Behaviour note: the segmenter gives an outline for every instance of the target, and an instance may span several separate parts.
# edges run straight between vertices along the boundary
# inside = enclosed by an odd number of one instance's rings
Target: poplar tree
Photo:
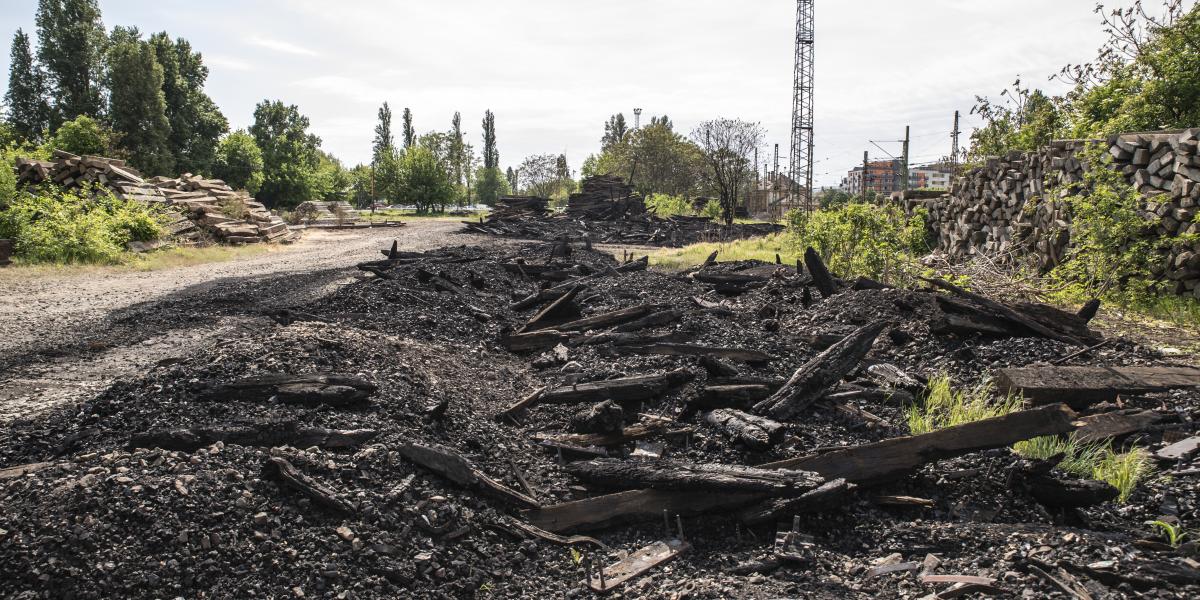
[[[46,133],[48,126],[48,108],[45,101],[44,78],[33,59],[29,36],[19,28],[14,35],[10,56],[10,69],[8,87],[4,98],[8,110],[7,121],[16,133],[26,140],[38,143]]]
[[[403,145],[404,149],[407,149],[413,145],[416,140],[416,134],[413,126],[412,115],[410,109],[406,107],[403,112],[402,121],[403,119]]]
[[[39,0],[35,19],[38,39],[38,58],[46,73],[47,83],[53,102],[50,114],[50,124],[53,128],[80,115],[101,117],[104,109],[103,90],[105,52],[108,41],[97,0]]]
[[[178,171],[212,174],[219,141],[229,129],[228,121],[213,101],[203,90],[209,71],[203,63],[201,54],[193,51],[188,41],[182,38],[171,39],[165,31],[151,35],[149,42],[163,71],[163,91],[166,104],[166,114],[171,127],[169,146]]]
[[[109,52],[109,79],[111,87],[109,114],[113,128],[122,134],[119,145],[127,152],[131,163],[148,175],[169,174],[173,172],[175,162],[169,144],[171,129],[166,113],[166,103],[163,91],[163,71],[150,44],[139,39],[135,29],[117,28],[114,32],[114,42]]]
[[[380,161],[390,157],[392,148],[394,148],[394,137],[391,130],[392,112],[386,100],[378,111],[378,122],[374,129],[375,135],[372,150],[372,164],[377,166]]]

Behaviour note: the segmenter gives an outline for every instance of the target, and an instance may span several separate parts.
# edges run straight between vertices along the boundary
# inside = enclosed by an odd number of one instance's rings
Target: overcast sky
[[[791,105],[795,2],[790,0],[608,0],[602,3],[553,0],[100,0],[105,26],[136,25],[145,33],[163,30],[189,40],[211,69],[207,90],[236,129],[250,125],[254,104],[268,97],[299,105],[328,150],[350,165],[368,160],[377,107],[386,99],[398,115],[405,105],[413,110],[417,132],[448,129],[452,112],[461,110],[470,141],[478,148],[483,110],[494,110],[501,166],[514,165],[531,153],[566,153],[573,170],[598,147],[606,117],[622,110],[632,124],[632,107],[643,107],[643,119],[666,113],[685,135],[703,119],[720,116],[759,121],[768,131],[768,145],[779,142],[786,166]],[[933,160],[948,153],[953,111],[962,110],[966,132],[974,122],[967,116],[976,94],[996,95],[1019,74],[1028,83],[1059,90],[1062,86],[1046,79],[1065,63],[1090,59],[1102,38],[1093,0],[908,0],[821,1],[816,6],[815,145],[817,184],[835,185],[869,148],[873,158],[887,156],[868,141],[902,139],[905,125],[911,125],[913,161]],[[32,33],[36,0],[4,0],[0,28],[8,41],[18,26]],[[880,144],[898,156],[899,143]],[[7,74],[8,53],[0,61]]]

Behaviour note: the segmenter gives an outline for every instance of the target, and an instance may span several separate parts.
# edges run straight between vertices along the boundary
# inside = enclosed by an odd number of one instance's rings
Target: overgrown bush
[[[682,215],[692,215],[694,212],[691,202],[682,196],[675,196],[659,193],[655,193],[648,196],[645,201],[646,207],[660,217],[668,217]]]
[[[721,215],[721,206],[719,201],[715,199],[709,199],[700,212],[700,216],[703,216],[716,221]]]
[[[150,241],[162,236],[163,230],[159,214],[143,203],[130,200],[120,200],[103,190],[64,190],[56,186],[44,186],[35,192],[19,191],[0,211],[0,238],[13,238],[15,256],[30,262],[79,263],[113,264],[119,261],[127,243],[134,241]]]
[[[920,270],[914,258],[929,251],[925,225],[925,212],[922,208],[909,217],[897,206],[855,203],[810,213],[796,208],[787,214],[789,241],[799,253],[809,246],[813,247],[833,272],[842,277],[863,276],[891,283],[901,284],[908,283]]]

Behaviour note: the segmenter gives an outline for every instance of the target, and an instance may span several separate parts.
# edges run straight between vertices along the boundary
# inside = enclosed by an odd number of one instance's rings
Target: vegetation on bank
[[[154,241],[162,235],[162,220],[156,210],[141,202],[117,199],[104,189],[82,189],[75,191],[65,191],[55,186],[49,186],[37,193],[20,192],[0,207],[0,238],[12,239],[14,255],[28,262],[114,264],[120,260],[129,241]]]

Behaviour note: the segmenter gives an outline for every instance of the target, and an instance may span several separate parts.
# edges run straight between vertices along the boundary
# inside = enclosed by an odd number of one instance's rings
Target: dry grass
[[[0,269],[0,280],[24,280],[47,277],[101,275],[111,273],[156,271],[243,259],[284,250],[286,246],[262,244],[239,246],[212,246],[196,248],[167,248],[145,253],[126,253],[118,265],[24,263],[17,261],[11,266]]]
[[[718,251],[718,260],[723,261],[749,260],[756,259],[774,263],[776,254],[779,254],[784,264],[793,265],[800,255],[787,246],[784,234],[773,234],[768,236],[727,242],[710,242],[694,244],[679,248],[664,248],[655,250],[649,253],[651,265],[666,269],[679,270],[701,264],[714,250]]]

